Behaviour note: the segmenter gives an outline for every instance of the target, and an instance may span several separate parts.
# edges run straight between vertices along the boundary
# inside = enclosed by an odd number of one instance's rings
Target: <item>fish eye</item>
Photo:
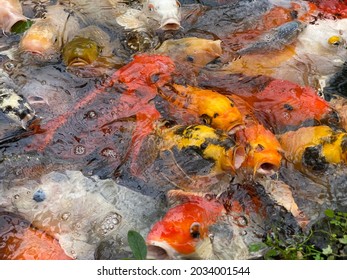
[[[342,38],[339,36],[331,36],[328,40],[328,42],[330,45],[339,46],[342,42]]]
[[[192,224],[190,228],[190,233],[191,237],[195,239],[195,238],[199,238],[200,236],[200,223],[196,222],[192,223]]]
[[[149,4],[148,6],[148,10],[151,12],[155,11],[153,10],[155,9],[153,4]]]
[[[194,62],[194,57],[190,55],[189,54],[186,58],[188,62]]]
[[[202,114],[204,115],[201,115],[202,122],[206,125],[210,125],[212,122],[212,118],[206,114]]]

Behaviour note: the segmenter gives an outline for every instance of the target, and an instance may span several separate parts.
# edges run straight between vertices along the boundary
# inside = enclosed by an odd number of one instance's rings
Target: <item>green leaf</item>
[[[267,247],[267,245],[265,243],[261,242],[257,243],[251,244],[249,246],[249,251],[252,252],[256,252]]]
[[[340,238],[338,239],[340,243],[347,245],[347,235],[343,235],[343,238]]]
[[[20,34],[23,33],[30,28],[33,23],[33,21],[28,20],[26,21],[19,21],[14,24],[11,28],[11,32],[16,34]]]
[[[333,210],[331,209],[326,209],[325,212],[324,212],[327,217],[332,218],[336,215],[335,214]]]
[[[264,256],[265,259],[273,259],[271,258],[279,255],[279,252],[278,251],[274,249],[270,249],[269,252],[268,250]]]
[[[128,231],[128,237],[127,235],[129,245],[132,251],[135,258],[135,259],[142,260],[146,259],[147,253],[147,247],[144,239],[138,232],[131,230]]]
[[[322,252],[324,255],[329,255],[333,253],[332,249],[330,245],[328,245],[328,247],[323,249]]]

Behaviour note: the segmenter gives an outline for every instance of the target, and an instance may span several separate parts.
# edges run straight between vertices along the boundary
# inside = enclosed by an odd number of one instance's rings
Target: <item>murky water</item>
[[[200,258],[241,259],[262,257],[264,252],[249,252],[248,246],[263,241],[268,233],[279,227],[282,239],[289,240],[297,234],[306,234],[312,225],[322,218],[326,209],[347,210],[345,118],[338,106],[324,100],[319,96],[345,95],[344,88],[346,49],[325,49],[319,45],[337,35],[346,40],[347,24],[340,18],[333,23],[316,18],[312,25],[307,1],[260,1],[182,1],[181,30],[164,32],[147,25],[139,30],[127,30],[110,20],[105,11],[105,20],[99,18],[97,24],[107,39],[97,42],[103,51],[94,57],[90,48],[79,51],[71,44],[72,52],[60,50],[50,58],[24,53],[20,46],[23,34],[0,34],[0,88],[3,93],[14,92],[17,105],[3,105],[0,114],[0,259],[40,258],[40,250],[32,255],[25,255],[25,248],[47,248],[52,258],[103,259],[129,258],[131,254],[126,238],[127,230],[134,229],[146,237],[150,230],[179,199],[168,198],[168,190],[184,189],[189,201],[189,192],[205,193],[218,198],[225,210],[221,218],[209,228],[213,254]],[[268,140],[263,133],[255,140],[245,132],[227,132],[201,130],[193,140],[183,132],[186,126],[202,124],[214,127],[220,114],[208,100],[210,93],[200,100],[193,93],[201,90],[213,90],[223,95],[240,111],[245,127],[259,122],[284,145],[285,133],[301,131],[298,137],[305,139],[290,155],[284,151],[272,151],[261,158],[249,156],[267,150]],[[21,1],[25,15],[30,18],[41,16],[45,9],[58,1]],[[79,27],[71,32],[70,41],[89,32],[86,28],[90,23],[88,16],[78,18],[81,7],[70,8],[70,16],[78,19]],[[329,126],[333,130],[322,136],[309,134],[304,127]],[[180,38],[197,37],[216,41],[206,43],[205,48],[193,41],[177,43]],[[36,117],[27,120],[22,118],[26,102]],[[276,166],[273,153],[282,157],[281,166]],[[140,7],[138,1],[131,1],[127,9]],[[308,51],[302,46],[311,39],[312,49]],[[161,42],[177,39],[160,50]],[[191,92],[180,89],[177,85],[191,86]],[[33,236],[38,240],[29,245],[25,242]],[[246,141],[245,150],[238,149],[242,141]],[[221,156],[228,151],[228,160]],[[65,31],[71,27],[67,21]],[[322,61],[323,55],[330,60]],[[76,60],[73,56],[83,54]]]

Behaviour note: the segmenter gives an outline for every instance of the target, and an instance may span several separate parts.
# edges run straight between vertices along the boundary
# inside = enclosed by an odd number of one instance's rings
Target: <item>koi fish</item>
[[[229,136],[221,130],[216,130],[208,126],[202,125],[176,125],[169,128],[157,128],[155,134],[156,138],[150,141],[151,145],[144,145],[142,152],[144,155],[140,157],[144,165],[146,161],[150,160],[151,166],[144,171],[140,173],[145,175],[147,181],[150,181],[157,186],[173,185],[177,188],[190,191],[209,192],[218,193],[227,187],[235,172],[241,165],[245,158],[244,148],[236,144],[233,138]]]
[[[22,7],[19,1],[20,0],[0,0],[0,29],[2,29],[4,33],[5,32],[9,32],[11,31],[11,27],[16,23],[20,21],[26,21],[27,19],[28,18],[23,15]]]
[[[304,127],[294,131],[290,131],[278,136],[279,141],[284,151],[285,158],[295,166],[299,170],[305,173],[306,170],[313,171],[325,171],[330,164],[341,164],[347,162],[346,146],[347,136],[346,132],[335,132],[330,127],[321,125],[323,126],[308,127]]]
[[[243,123],[241,114],[235,105],[233,101],[213,90],[208,90],[190,86],[184,86],[176,84],[169,86],[160,88],[160,94],[168,101],[179,107],[195,113],[199,116],[204,124],[209,125],[217,129],[221,129],[231,134],[232,134],[243,126]]]
[[[246,153],[246,157],[245,161],[241,164],[240,172],[243,173],[248,169],[252,169],[252,173],[253,177],[256,175],[263,175],[270,176],[276,173],[280,167],[282,158],[281,154],[282,150],[280,144],[274,134],[265,128],[263,125],[254,123],[256,124],[250,125],[243,129],[236,132],[236,136],[237,142],[244,146]]]
[[[19,48],[25,57],[29,55],[29,57],[45,61],[49,60],[52,61],[59,59],[61,49],[66,42],[70,41],[79,30],[80,26],[77,17],[63,7],[65,6],[55,5],[47,7],[47,12],[44,18],[37,19],[34,23],[24,34],[20,42]]]
[[[203,67],[210,62],[222,55],[221,40],[210,40],[194,37],[189,37],[185,38],[172,40],[172,39],[164,41],[154,52],[156,53],[163,54],[170,56],[173,60],[181,62],[188,62],[194,65],[199,67]]]
[[[40,230],[30,227],[30,223],[21,217],[9,212],[1,212],[0,215],[0,239],[2,245],[0,251],[0,259],[5,260],[71,260],[71,258],[67,256],[57,240],[51,237],[51,236]]]
[[[4,113],[6,117],[18,124],[24,129],[27,129],[30,123],[35,117],[35,112],[27,102],[11,88],[0,88],[0,111]]]
[[[245,127],[235,132],[235,136],[236,142],[245,148],[245,160],[242,164],[238,174],[243,177],[251,175],[254,180],[255,175],[261,175],[270,176],[277,172],[281,164],[282,154],[282,149],[277,139],[273,133],[262,125],[258,120],[251,106],[243,99],[234,94],[229,95],[230,96],[242,114]],[[247,171],[251,169],[251,173]]]
[[[271,51],[277,50],[281,50],[285,48],[285,46],[292,44],[297,38],[299,34],[303,31],[306,26],[306,24],[300,21],[292,21],[281,25],[262,35],[257,39],[255,43],[251,43],[251,44],[237,51],[237,54],[241,56],[246,54],[253,53],[265,53]]]
[[[26,229],[22,236],[14,237],[10,238],[7,242],[7,247],[12,243],[16,244],[16,248],[18,246],[13,253],[10,259],[15,260],[72,260],[72,258],[66,255],[60,245],[58,241],[42,231],[31,228]]]
[[[119,68],[125,64],[125,63],[122,59],[117,57],[112,54],[113,47],[112,49],[109,35],[97,26],[92,25],[80,30],[80,35],[76,35],[72,40],[65,44],[62,50],[62,58],[64,63],[69,71],[79,76],[87,77],[91,76],[92,77],[103,75],[110,69],[113,73],[115,69]]]
[[[347,19],[340,19],[336,20],[330,19],[319,19],[313,24],[309,24],[303,29],[292,43],[281,49],[275,50],[267,54],[250,53],[243,56],[239,59],[231,62],[221,68],[226,72],[235,74],[240,73],[247,75],[267,75],[277,79],[282,79],[290,81],[303,86],[310,86],[317,89],[323,89],[329,77],[341,69],[343,64],[347,58],[346,42],[347,38],[345,31],[347,24]]]
[[[178,125],[163,131],[161,136],[162,140],[161,148],[170,148],[175,146],[180,150],[191,148],[195,149],[203,158],[213,161],[217,172],[221,172],[223,170],[230,171],[234,171],[239,168],[244,160],[244,152],[242,148],[236,145],[234,140],[222,131],[214,129],[205,125],[200,125],[180,126]]]
[[[205,198],[196,195],[190,197],[188,201],[170,209],[160,221],[154,224],[146,238],[146,242],[148,246],[148,258],[152,257],[157,258],[160,254],[160,258],[179,259],[208,259],[212,257],[213,253],[212,244],[209,237],[209,227],[218,221],[225,211],[224,205],[213,199],[209,200]]]
[[[165,30],[176,30],[180,29],[181,25],[180,26],[181,13],[180,9],[181,5],[179,1],[175,0],[143,0],[143,11],[147,16],[147,17],[156,21],[160,24],[159,29]]]
[[[289,81],[281,80],[274,80],[267,85],[263,91],[248,97],[244,96],[243,97],[254,109],[254,113],[261,123],[262,123],[277,134],[289,130],[293,130],[299,127],[306,126],[310,126],[320,124],[325,124],[334,127],[338,127],[340,123],[339,117],[336,111],[330,106],[328,102],[318,96],[316,92],[313,88],[300,86]]]

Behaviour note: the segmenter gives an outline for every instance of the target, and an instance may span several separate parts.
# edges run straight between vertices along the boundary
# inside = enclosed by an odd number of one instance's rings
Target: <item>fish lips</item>
[[[161,24],[159,28],[160,29],[165,31],[172,30],[178,30],[182,27],[181,26],[179,19],[174,17],[169,17],[171,18],[166,18],[161,20]]]

